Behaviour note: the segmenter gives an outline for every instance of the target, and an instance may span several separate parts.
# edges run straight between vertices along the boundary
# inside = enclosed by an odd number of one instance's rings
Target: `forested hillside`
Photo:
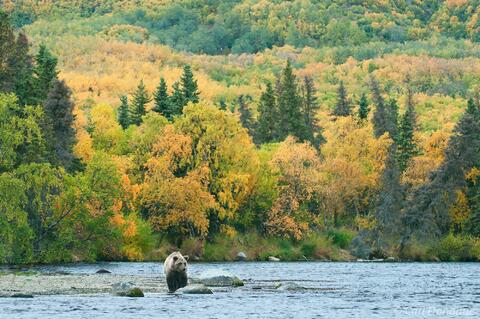
[[[154,1],[3,1],[0,19],[0,263],[18,263],[110,259],[160,259],[174,247],[205,260],[232,259],[240,249],[256,260],[273,254],[285,259],[335,259],[396,257],[419,260],[480,260],[480,86],[479,1]]]

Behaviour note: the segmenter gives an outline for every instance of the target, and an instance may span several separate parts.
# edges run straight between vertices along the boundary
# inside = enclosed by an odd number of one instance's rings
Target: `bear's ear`
[[[177,261],[178,259],[177,255],[176,257],[175,255],[173,258],[174,261]]]
[[[184,257],[187,262],[189,260],[189,256],[187,255],[184,256]]]

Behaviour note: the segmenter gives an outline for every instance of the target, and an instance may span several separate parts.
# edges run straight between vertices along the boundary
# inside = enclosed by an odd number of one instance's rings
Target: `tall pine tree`
[[[35,80],[34,79],[36,95],[37,103],[43,102],[46,98],[50,89],[54,83],[54,80],[57,80],[58,73],[56,69],[57,63],[57,58],[43,45],[41,45],[35,59],[36,65],[34,68]]]
[[[45,110],[48,120],[49,128],[50,132],[46,132],[47,140],[50,147],[53,147],[56,159],[61,165],[67,168],[71,168],[74,159],[73,152],[73,147],[76,141],[75,128],[74,130],[73,124],[75,117],[73,113],[74,104],[71,100],[71,91],[67,86],[64,81],[54,80],[51,88],[44,103]]]
[[[271,83],[267,83],[265,91],[261,95],[257,109],[259,113],[257,122],[257,126],[255,136],[256,143],[260,144],[265,143],[276,141],[278,137],[278,128],[279,114],[274,90]]]
[[[296,137],[299,141],[303,141],[307,139],[307,135],[305,123],[302,111],[302,100],[298,93],[297,82],[296,77],[293,73],[290,61],[288,61],[284,70],[283,69],[279,90],[278,106],[280,118],[279,119],[279,136],[281,141],[290,135]]]
[[[194,103],[198,103],[199,99],[199,94],[197,82],[194,77],[190,66],[185,64],[183,71],[180,81],[181,85],[181,90],[183,94],[185,104],[181,107],[190,102]]]
[[[457,124],[446,148],[443,164],[431,174],[429,182],[413,191],[409,198],[406,211],[404,215],[404,223],[405,231],[402,242],[402,247],[406,246],[412,238],[431,239],[432,237],[446,234],[450,229],[451,216],[450,209],[457,199],[457,191],[467,188],[466,176],[472,169],[480,167],[480,117],[478,111],[473,108],[468,108]]]
[[[33,65],[32,58],[29,53],[30,46],[26,34],[20,31],[15,44],[15,57],[13,67],[14,73],[15,75],[14,90],[19,100],[20,104],[24,105],[29,104],[31,105],[35,103],[35,96],[33,78]]]
[[[351,107],[343,81],[340,81],[337,93],[337,102],[335,106],[334,110],[332,114],[336,116],[349,116],[351,113]]]
[[[312,78],[306,75],[304,78],[302,90],[303,94],[303,112],[305,120],[306,131],[306,137],[317,149],[324,140],[322,135],[321,130],[316,119],[316,114],[320,107],[317,101],[316,90]]]
[[[125,129],[130,125],[129,116],[129,112],[128,97],[124,95],[120,97],[120,105],[118,109],[118,121],[124,130]]]
[[[249,135],[253,136],[254,134],[254,123],[255,125],[253,118],[250,108],[247,101],[251,100],[251,97],[242,95],[240,95],[237,101],[238,105],[238,109],[240,116],[240,121],[243,127],[247,129],[249,134]]]
[[[15,43],[15,36],[7,14],[0,9],[0,92],[12,92],[14,89],[14,71],[12,66],[12,62],[15,57],[14,53]]]
[[[368,115],[370,111],[368,100],[366,94],[362,93],[362,94],[359,101],[358,118],[361,120],[359,121],[365,121],[368,117]]]
[[[181,89],[180,84],[179,82],[175,82],[172,86],[173,92],[170,98],[171,107],[172,109],[172,113],[177,115],[182,114],[183,108],[186,104],[184,96]]]
[[[388,132],[390,137],[395,141],[397,133],[398,112],[398,108],[395,100],[390,100],[387,106],[382,94],[379,83],[377,81],[373,76],[370,82],[372,94],[372,99],[375,106],[375,111],[373,117],[374,133],[377,138]]]
[[[133,94],[133,99],[129,111],[129,116],[130,124],[139,125],[142,123],[142,118],[146,113],[146,106],[151,100],[151,99],[144,85],[143,80],[141,80],[136,90]]]
[[[397,150],[397,159],[399,168],[401,172],[404,172],[408,166],[411,159],[418,154],[418,148],[414,140],[414,133],[416,126],[416,114],[413,100],[410,89],[407,93],[407,101],[406,110],[400,121],[399,126],[397,142],[398,147]]]
[[[175,109],[177,108],[173,108],[168,93],[168,89],[164,78],[161,78],[159,85],[156,90],[154,94],[154,106],[152,110],[165,116],[170,122],[176,114]]]

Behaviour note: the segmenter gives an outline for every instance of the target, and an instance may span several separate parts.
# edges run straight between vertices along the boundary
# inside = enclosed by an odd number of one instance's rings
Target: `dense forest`
[[[477,1],[139,1],[1,1],[0,21],[0,263],[64,262],[90,260],[138,260],[163,258],[174,247],[203,260],[231,260],[240,249],[252,259],[263,259],[272,254],[284,259],[309,259],[396,258],[418,260],[480,260],[480,45],[478,40],[480,5]]]

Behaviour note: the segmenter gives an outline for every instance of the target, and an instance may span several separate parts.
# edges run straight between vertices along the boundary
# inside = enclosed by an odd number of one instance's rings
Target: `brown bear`
[[[164,263],[164,271],[166,278],[169,292],[174,292],[178,289],[186,286],[188,282],[187,273],[187,264],[188,256],[183,256],[179,251],[174,252],[168,256]]]

